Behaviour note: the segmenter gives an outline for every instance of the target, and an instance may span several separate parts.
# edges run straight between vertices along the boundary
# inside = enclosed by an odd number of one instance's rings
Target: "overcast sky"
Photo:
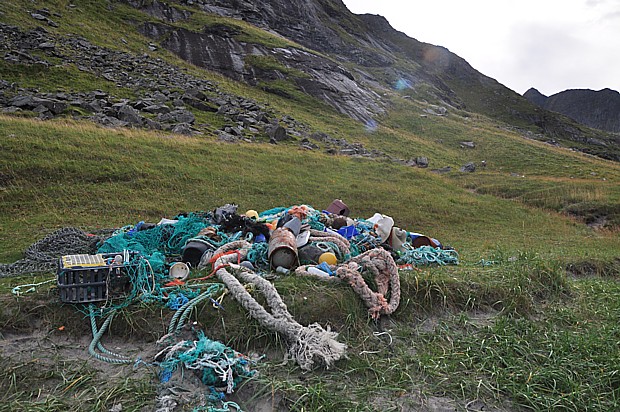
[[[477,70],[521,94],[532,86],[547,96],[568,89],[597,89],[610,88],[620,92],[620,0],[343,0],[349,9],[356,14],[369,13],[385,16],[393,27],[420,41],[445,47],[466,60]]]

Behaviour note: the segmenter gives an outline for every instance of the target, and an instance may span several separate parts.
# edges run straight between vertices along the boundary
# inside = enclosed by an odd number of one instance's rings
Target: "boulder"
[[[265,132],[270,139],[277,142],[283,141],[288,139],[288,135],[286,131],[283,127],[278,124],[272,124],[265,127]]]
[[[164,104],[153,104],[155,105],[151,105],[144,108],[143,111],[149,113],[154,113],[159,114],[168,113],[172,112],[170,108]]]
[[[415,159],[415,163],[417,167],[422,168],[427,168],[429,165],[429,161],[427,157],[416,157]]]
[[[107,127],[124,127],[128,126],[128,123],[113,117],[100,113],[97,114],[89,118],[89,119]]]
[[[460,171],[463,172],[470,173],[475,172],[476,168],[475,164],[472,162],[468,162],[460,168]]]
[[[222,130],[221,129],[218,133],[218,140],[230,143],[234,143],[238,142],[239,138],[233,135]]]
[[[52,114],[56,115],[60,114],[67,108],[67,104],[63,102],[57,100],[51,99],[47,99],[39,98],[35,97],[33,100],[37,105],[41,105],[48,109]]]
[[[175,125],[174,126],[171,131],[174,133],[187,135],[191,135],[193,131],[191,125],[187,123],[179,123]]]
[[[122,104],[117,111],[117,116],[119,120],[126,122],[130,124],[139,126],[143,124],[143,118],[136,109],[127,104]]]
[[[192,124],[195,122],[195,118],[194,114],[187,110],[178,110],[174,112],[176,122],[180,122],[185,123]]]

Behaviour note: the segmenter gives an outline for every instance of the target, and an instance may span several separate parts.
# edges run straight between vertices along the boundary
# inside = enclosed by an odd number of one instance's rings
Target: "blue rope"
[[[251,248],[248,252],[247,259],[249,261],[256,266],[260,266],[267,267],[269,266],[268,254],[269,244],[266,242],[262,242],[260,243],[253,243]]]

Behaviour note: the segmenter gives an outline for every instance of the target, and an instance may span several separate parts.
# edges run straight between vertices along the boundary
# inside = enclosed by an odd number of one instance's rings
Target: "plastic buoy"
[[[249,218],[254,218],[252,219],[258,220],[258,218],[259,216],[257,211],[255,210],[249,210],[245,212],[245,216]]]
[[[328,252],[324,252],[319,258],[319,264],[324,262],[328,264],[329,265],[336,265],[337,263],[337,258],[334,253]]]

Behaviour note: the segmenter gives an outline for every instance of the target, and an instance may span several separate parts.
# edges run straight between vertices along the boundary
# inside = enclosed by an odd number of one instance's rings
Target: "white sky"
[[[620,92],[620,0],[343,0],[347,7],[355,14],[369,13],[383,15],[394,28],[420,41],[445,47],[466,60],[477,70],[521,94],[532,86],[548,96],[567,89],[588,89],[599,90],[607,87]]]

